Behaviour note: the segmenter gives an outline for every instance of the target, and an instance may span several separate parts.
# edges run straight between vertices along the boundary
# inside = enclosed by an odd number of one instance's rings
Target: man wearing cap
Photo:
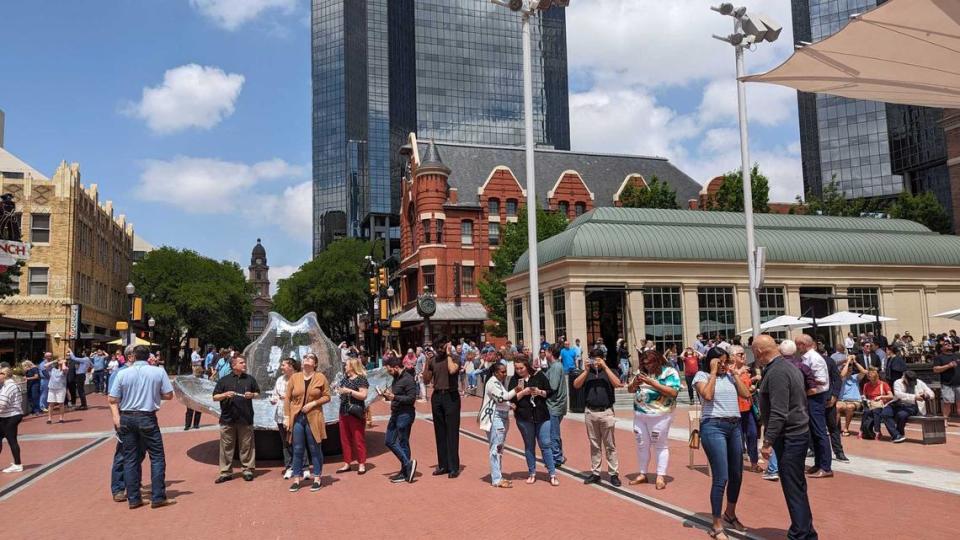
[[[145,448],[150,457],[151,465],[151,508],[167,506],[176,502],[166,498],[165,477],[165,459],[162,437],[156,415],[162,401],[173,399],[173,388],[167,375],[161,367],[147,365],[150,350],[144,345],[134,347],[134,363],[126,369],[118,371],[109,393],[109,400],[114,426],[122,442],[124,461],[124,479],[129,508],[134,509],[143,506],[141,491],[141,448]]]
[[[605,353],[602,349],[596,348],[590,354],[586,368],[574,381],[573,386],[577,389],[584,388],[586,409],[584,418],[591,450],[591,475],[583,482],[586,484],[599,483],[602,460],[601,451],[605,451],[610,482],[614,486],[619,487],[621,482],[618,476],[619,463],[615,443],[615,431],[616,419],[613,409],[615,400],[614,389],[621,386],[618,373],[612,370],[604,361]]]

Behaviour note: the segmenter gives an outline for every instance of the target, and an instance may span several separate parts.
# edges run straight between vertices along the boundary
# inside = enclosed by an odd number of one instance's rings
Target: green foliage
[[[675,209],[679,208],[676,202],[676,191],[666,183],[661,181],[654,175],[651,181],[646,188],[636,186],[632,183],[628,183],[620,195],[620,201],[623,207],[634,208],[648,208]]]
[[[738,170],[726,173],[718,191],[710,200],[706,201],[706,209],[716,211],[743,212],[744,207],[742,170]],[[759,167],[755,164],[751,170],[751,182],[754,213],[769,213],[769,179],[759,171]]]
[[[796,213],[845,217],[858,217],[865,213],[877,212],[883,210],[882,206],[878,201],[864,198],[846,199],[837,182],[834,180],[824,187],[820,196],[808,193],[805,201],[797,196],[797,201]]]
[[[136,288],[137,295],[143,298],[145,316],[155,318],[154,340],[163,346],[176,349],[180,341],[182,329],[186,329],[188,336],[198,338],[201,344],[212,343],[221,346],[233,345],[242,346],[248,341],[245,334],[252,312],[252,290],[238,264],[234,262],[213,260],[192,251],[163,247],[147,254],[142,261],[133,266],[130,279]]]
[[[18,294],[19,282],[19,278],[22,273],[23,261],[18,261],[16,265],[7,267],[0,275],[0,298]]]
[[[482,300],[488,311],[488,317],[494,322],[486,330],[499,338],[505,336],[507,327],[506,322],[507,311],[505,278],[511,274],[518,259],[528,248],[527,214],[525,206],[518,211],[518,222],[508,224],[502,229],[500,246],[493,252],[493,261],[495,265],[478,281],[477,286]],[[536,213],[537,219],[537,241],[542,241],[555,235],[566,229],[567,223],[566,217],[558,212],[548,212],[538,206]]]
[[[350,330],[349,324],[356,314],[367,309],[369,301],[367,266],[365,256],[383,252],[382,242],[373,243],[353,238],[343,238],[332,243],[314,259],[304,264],[288,278],[278,281],[278,290],[274,298],[274,309],[289,320],[295,320],[312,311],[316,313],[321,329],[335,340],[348,336]]]
[[[898,199],[891,204],[888,210],[890,217],[910,220],[920,223],[932,230],[944,234],[948,234],[952,232],[951,218],[932,192],[927,192],[915,195],[903,191]]]

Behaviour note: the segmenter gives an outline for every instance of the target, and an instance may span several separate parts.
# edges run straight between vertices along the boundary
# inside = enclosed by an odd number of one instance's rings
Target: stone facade
[[[78,347],[111,339],[119,334],[115,329],[116,321],[126,321],[128,307],[124,287],[128,283],[132,262],[133,226],[124,215],[115,216],[112,201],[101,204],[97,184],[82,185],[79,164],[62,162],[51,179],[8,171],[0,174],[0,192],[12,194],[22,215],[23,240],[31,243],[31,256],[23,270],[19,285],[20,294],[1,299],[0,310],[3,316],[43,323],[47,337],[43,348],[63,356],[67,347]],[[80,304],[81,314],[76,336],[71,334],[70,323],[71,305]]]
[[[273,304],[270,292],[269,268],[265,249],[258,237],[256,246],[252,250],[250,266],[248,268],[248,282],[252,284],[254,288],[253,311],[248,325],[247,336],[250,340],[256,339],[262,332],[266,326],[269,313],[273,309]]]

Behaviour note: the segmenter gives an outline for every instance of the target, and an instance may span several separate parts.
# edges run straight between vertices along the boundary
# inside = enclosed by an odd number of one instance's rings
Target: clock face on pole
[[[430,317],[434,315],[436,311],[436,303],[435,299],[431,296],[423,296],[418,299],[418,310],[421,316],[426,317]]]

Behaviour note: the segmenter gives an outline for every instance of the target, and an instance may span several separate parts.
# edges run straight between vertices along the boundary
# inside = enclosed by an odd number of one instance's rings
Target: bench
[[[946,419],[942,416],[912,416],[907,419],[907,424],[919,424],[922,431],[922,436],[921,443],[925,445],[936,444],[946,444]]]

